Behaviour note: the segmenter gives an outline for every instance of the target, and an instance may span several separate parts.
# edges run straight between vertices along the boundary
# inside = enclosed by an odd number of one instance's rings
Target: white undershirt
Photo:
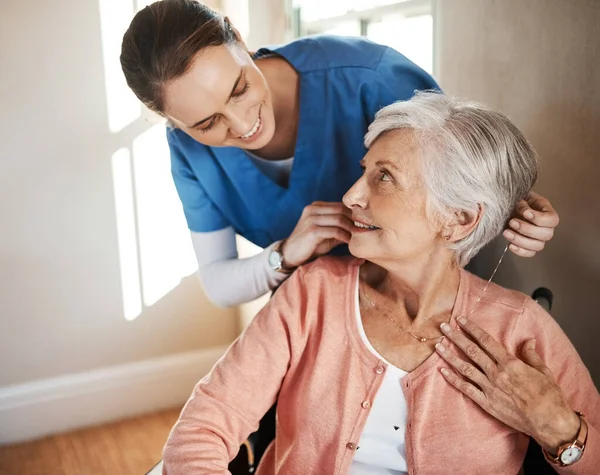
[[[401,388],[401,382],[407,372],[391,364],[376,351],[369,341],[364,330],[360,310],[357,284],[355,298],[355,311],[359,333],[364,344],[373,354],[388,365],[381,385],[374,399],[357,448],[350,470],[349,475],[407,475],[407,469],[405,443],[405,433],[408,413],[406,400]]]
[[[207,297],[215,304],[221,307],[233,306],[254,300],[280,285],[288,276],[272,269],[268,262],[270,252],[275,243],[266,248],[263,252],[250,258],[242,259],[238,258],[235,230],[231,227],[211,232],[191,232],[192,241],[198,263],[198,274]],[[295,157],[275,161],[263,159],[253,154],[246,152],[250,159],[261,172],[280,186],[287,187]]]
[[[255,166],[265,175],[280,186],[286,188],[288,184],[289,178],[293,165],[294,157],[280,160],[268,160],[260,157],[246,150],[246,153]]]

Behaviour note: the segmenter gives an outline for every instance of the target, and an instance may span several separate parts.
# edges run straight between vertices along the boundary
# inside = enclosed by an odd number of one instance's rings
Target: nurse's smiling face
[[[242,44],[232,44],[206,48],[199,52],[186,74],[164,86],[165,114],[175,125],[200,143],[210,146],[219,147],[231,146],[252,150],[257,150],[267,145],[273,137],[275,131],[274,114],[271,94],[266,80]]]

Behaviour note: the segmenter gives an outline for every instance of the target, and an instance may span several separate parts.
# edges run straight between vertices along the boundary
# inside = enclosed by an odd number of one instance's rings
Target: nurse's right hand
[[[305,207],[299,220],[291,235],[282,243],[281,250],[285,267],[294,268],[322,255],[326,254],[338,245],[349,242],[353,225],[351,218],[351,211],[340,202],[315,202]]]

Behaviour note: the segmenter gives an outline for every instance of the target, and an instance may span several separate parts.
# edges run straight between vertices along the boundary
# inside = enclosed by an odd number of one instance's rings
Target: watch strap
[[[285,240],[281,240],[283,241],[279,241],[273,248],[273,251],[278,253],[281,257],[281,266],[275,271],[283,274],[288,275],[292,274],[294,272],[295,268],[289,268],[285,267],[285,263],[282,251],[281,250],[283,244]]]
[[[542,449],[544,455],[547,460],[553,464],[561,467],[568,466],[561,461],[561,456],[564,451],[574,446],[578,448],[583,452],[587,441],[588,431],[588,426],[585,417],[582,413],[575,411],[580,419],[580,426],[579,431],[575,440],[564,444],[559,447],[556,456],[553,456],[544,449]]]

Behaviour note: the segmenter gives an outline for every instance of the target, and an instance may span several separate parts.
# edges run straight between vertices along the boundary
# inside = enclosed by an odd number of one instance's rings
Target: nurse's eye
[[[233,98],[239,98],[246,94],[250,86],[250,82],[246,80],[244,86],[235,91],[234,92],[232,95]]]
[[[218,120],[218,116],[215,116],[208,122],[196,128],[196,130],[201,131],[199,132],[205,133],[209,131],[217,124]]]

